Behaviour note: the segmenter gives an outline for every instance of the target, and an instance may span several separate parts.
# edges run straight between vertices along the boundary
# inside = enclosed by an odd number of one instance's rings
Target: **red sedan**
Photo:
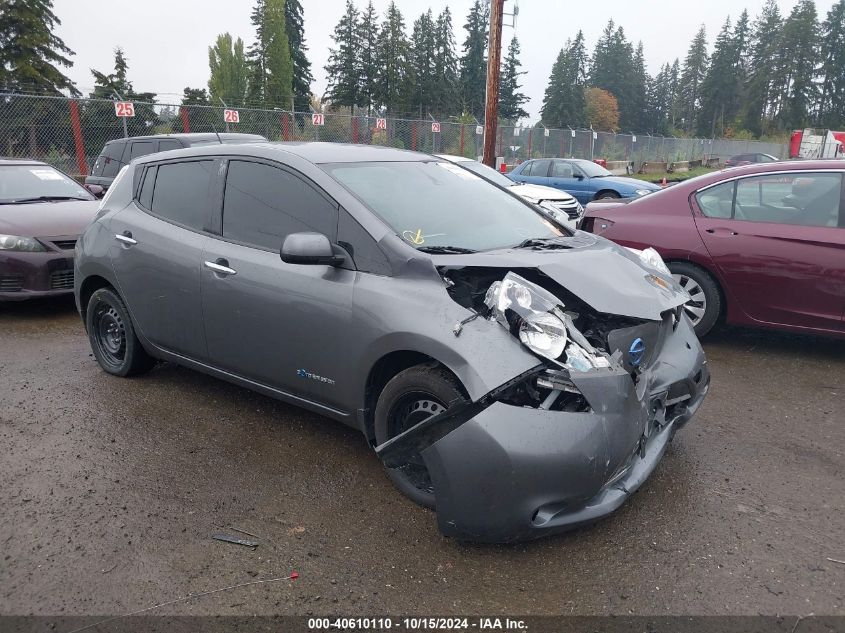
[[[651,246],[659,252],[675,278],[692,296],[686,310],[699,336],[706,334],[721,318],[731,323],[845,337],[845,160],[826,160],[755,164],[723,170],[695,178],[625,204],[617,203],[590,203],[580,227],[637,250]]]

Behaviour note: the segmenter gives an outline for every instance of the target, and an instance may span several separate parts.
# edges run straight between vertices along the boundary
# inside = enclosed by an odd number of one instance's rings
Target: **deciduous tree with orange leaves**
[[[608,91],[594,87],[585,89],[586,108],[588,120],[591,127],[596,130],[616,132],[619,127],[619,112],[618,103],[616,97]]]

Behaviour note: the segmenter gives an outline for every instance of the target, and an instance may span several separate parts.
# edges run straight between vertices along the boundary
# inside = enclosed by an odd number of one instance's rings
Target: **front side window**
[[[47,165],[12,165],[0,167],[0,204],[9,204],[57,200],[91,200],[95,199],[90,193],[66,175]]]
[[[553,163],[551,175],[552,177],[565,178],[573,178],[573,172],[572,165],[564,161],[554,161]]]
[[[470,172],[450,163],[433,161],[427,162],[395,162],[341,163],[322,165],[324,170],[352,193],[408,243],[421,250],[442,247],[480,251],[510,247],[530,238],[553,238],[564,234],[527,204]]]
[[[150,207],[152,212],[165,219],[197,231],[204,231],[208,216],[208,191],[212,176],[214,162],[210,160],[164,164],[158,165]]]
[[[604,177],[612,175],[607,169],[593,162],[585,160],[579,160],[576,165],[587,177],[591,178],[600,177]]]
[[[834,227],[838,226],[840,208],[842,197],[842,173],[810,172],[792,172],[794,173],[763,175],[740,179],[737,183],[737,188],[734,209],[734,218],[740,220],[786,224]]]
[[[324,234],[331,240],[335,239],[337,228],[337,207],[304,180],[286,171],[266,164],[235,160],[229,163],[224,196],[223,217],[223,237],[278,252],[286,235],[299,232],[316,232]]]

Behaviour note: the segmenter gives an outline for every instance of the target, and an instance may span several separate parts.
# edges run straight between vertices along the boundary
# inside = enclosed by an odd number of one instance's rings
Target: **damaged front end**
[[[450,407],[376,448],[387,467],[397,467],[412,454],[421,454],[433,482],[440,530],[448,536],[488,542],[510,542],[529,539],[591,522],[615,510],[648,476],[659,461],[671,436],[697,411],[710,385],[705,356],[683,311],[683,295],[660,314],[660,320],[602,313],[537,268],[510,269],[474,267],[441,267],[451,298],[473,312],[454,328],[457,337],[477,319],[496,321],[538,358],[538,365],[473,401],[450,403]]]

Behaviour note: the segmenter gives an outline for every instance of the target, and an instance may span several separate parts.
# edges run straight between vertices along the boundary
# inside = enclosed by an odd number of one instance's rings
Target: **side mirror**
[[[98,198],[102,198],[105,192],[104,188],[102,186],[95,184],[85,184],[84,187],[87,190],[93,195]]]
[[[313,232],[290,233],[285,239],[280,250],[280,258],[286,263],[304,265],[322,265],[337,266],[345,260],[342,256],[336,255],[328,238],[324,234]]]
[[[584,180],[584,175],[579,173],[574,175],[574,178],[580,181],[583,180]]]

